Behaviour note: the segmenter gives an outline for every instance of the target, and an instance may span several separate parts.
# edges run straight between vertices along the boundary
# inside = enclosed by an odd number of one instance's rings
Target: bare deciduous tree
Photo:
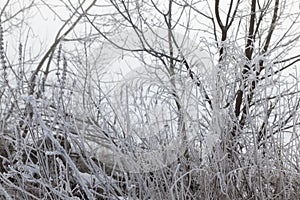
[[[26,19],[20,20],[16,16],[24,11],[39,8],[39,4],[32,3],[11,15],[5,14],[12,1],[7,1],[1,12],[1,61],[2,65],[1,112],[1,143],[8,143],[7,147],[1,149],[1,194],[6,197],[13,196],[30,199],[49,198],[122,199],[294,199],[298,197],[299,177],[299,80],[298,69],[299,13],[295,8],[298,2],[283,0],[266,0],[194,1],[190,0],[144,1],[107,0],[103,1],[80,1],[75,4],[59,1],[52,4],[41,1],[63,24],[49,49],[32,60],[26,60],[24,55],[30,55],[23,46],[25,41],[19,41],[18,62],[10,60],[4,44],[5,33],[20,26],[5,29],[7,23],[25,24]],[[62,5],[71,15],[64,20],[55,9]],[[33,73],[25,71],[29,66]]]

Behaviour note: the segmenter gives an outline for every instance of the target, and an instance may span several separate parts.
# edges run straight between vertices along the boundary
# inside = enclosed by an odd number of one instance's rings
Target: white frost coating
[[[29,103],[32,106],[32,110],[36,119],[43,130],[47,137],[49,137],[55,146],[55,147],[66,160],[73,172],[75,177],[76,177],[78,182],[81,186],[88,198],[88,199],[92,199],[93,197],[92,193],[88,190],[87,186],[82,179],[82,178],[80,175],[80,173],[76,166],[72,160],[68,155],[66,151],[61,146],[51,133],[51,132],[48,128],[43,121],[41,116],[37,109],[36,102],[35,98],[31,95],[26,98],[24,98],[28,104]]]
[[[207,152],[211,152],[211,151],[215,144],[219,141],[220,137],[220,135],[218,134],[206,134],[205,139],[204,137],[205,143],[205,147],[204,151],[205,149],[204,155]]]
[[[133,115],[129,117],[124,114],[130,110],[130,104],[135,104],[136,102],[126,95],[139,95],[143,95],[143,103],[147,105],[153,100],[156,90],[163,88],[165,93],[169,92],[172,87],[167,69],[159,62],[154,61],[145,53],[139,56],[133,57],[128,55],[126,51],[116,48],[108,42],[104,46],[102,53],[106,62],[109,63],[107,67],[99,66],[103,70],[104,74],[100,81],[109,82],[108,85],[107,91],[114,91],[109,93],[111,106],[116,116],[125,116],[119,119],[127,129],[129,135],[139,142],[144,138],[148,138],[159,135],[166,125],[163,123],[174,119],[177,116],[175,111],[168,117],[168,110],[172,105],[168,102],[162,101],[157,105],[148,107],[147,114],[148,119],[147,127],[143,124],[139,126],[142,116],[140,113],[140,118]],[[123,153],[119,146],[115,146],[109,143],[101,145],[91,142],[90,143],[92,147],[91,151],[95,153],[96,157],[103,162],[110,166],[116,166],[134,172],[156,170],[173,162],[184,153],[184,148],[180,139],[176,134],[176,122],[169,129],[173,131],[169,137],[174,139],[168,140],[168,144],[159,146],[155,149],[151,149],[140,152],[129,153]],[[178,33],[173,33],[181,52],[174,47],[174,53],[179,55],[178,60],[183,55],[189,62],[192,71],[201,78],[207,78],[207,71],[211,70],[213,60],[208,52],[204,51],[199,45],[199,42],[189,39]],[[197,103],[197,98],[193,102],[188,95],[192,95],[185,90],[191,85],[195,85],[187,74],[181,76],[174,78],[178,80],[178,88],[179,95],[183,97],[185,109],[191,111],[188,116],[197,119],[197,114],[194,107]],[[155,51],[167,54],[168,47],[167,34],[167,30],[159,29],[154,33],[146,31],[145,36],[147,42]],[[126,49],[142,49],[138,39],[134,32],[125,32],[112,39],[117,45]],[[187,70],[182,64],[182,72]],[[151,93],[149,93],[149,87],[151,87]],[[211,144],[212,139],[207,143]],[[153,142],[151,145],[156,146]],[[193,106],[189,105],[191,102]]]
[[[120,170],[124,170],[135,173],[140,172],[146,172],[158,170],[162,168],[175,161],[178,157],[182,155],[184,151],[184,149],[179,142],[174,140],[175,141],[171,142],[165,147],[161,149],[148,151],[129,153],[131,152],[125,153],[121,152],[119,148],[111,146],[106,148],[98,148],[95,152],[96,155],[98,155],[98,159],[104,162],[109,167],[114,167]]]
[[[3,188],[1,184],[0,185],[0,194],[3,195],[6,200],[12,200],[12,199],[5,189]]]
[[[107,178],[105,178],[102,176],[100,176],[101,181],[100,179],[99,181],[99,174],[97,177],[94,175],[87,173],[85,173],[79,172],[79,174],[82,180],[85,185],[94,186],[94,185],[98,185],[102,184],[101,185],[107,181]]]

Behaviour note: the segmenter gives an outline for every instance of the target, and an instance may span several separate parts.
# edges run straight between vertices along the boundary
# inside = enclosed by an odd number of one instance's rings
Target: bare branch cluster
[[[300,176],[300,112],[299,39],[300,13],[295,9],[297,0],[266,0],[194,1],[190,0],[146,1],[142,0],[68,1],[58,0],[51,3],[41,0],[24,2],[7,0],[0,9],[0,197],[6,199],[295,199],[299,198]],[[41,50],[33,48],[37,41],[30,16],[38,17],[48,11],[61,25],[49,45],[41,43]]]

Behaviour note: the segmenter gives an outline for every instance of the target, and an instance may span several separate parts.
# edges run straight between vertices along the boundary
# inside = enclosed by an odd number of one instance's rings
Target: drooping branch
[[[34,92],[36,76],[41,70],[43,66],[47,59],[48,59],[48,62],[44,73],[45,77],[44,82],[45,82],[49,72],[51,62],[56,48],[63,38],[69,34],[75,27],[82,18],[82,17],[86,15],[86,11],[87,13],[93,6],[96,2],[96,0],[94,0],[86,10],[85,12],[81,14],[71,26],[62,34],[61,33],[63,30],[71,20],[76,14],[78,12],[74,12],[72,15],[64,24],[60,29],[57,34],[55,40],[49,49],[43,57],[36,68],[33,72],[30,79],[30,88],[29,95],[32,95]],[[80,6],[76,9],[78,10],[82,7]]]

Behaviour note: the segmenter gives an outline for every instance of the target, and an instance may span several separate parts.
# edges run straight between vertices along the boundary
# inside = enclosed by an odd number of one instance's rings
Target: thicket
[[[53,3],[45,1],[29,1],[28,6],[8,0],[1,8],[0,43],[1,76],[0,81],[0,199],[298,199],[300,195],[300,163],[299,110],[300,106],[299,73],[299,11],[294,9],[297,1],[271,0],[232,0],[224,4],[218,0],[210,1],[169,0],[165,2],[153,1],[79,1],[75,3],[60,1]],[[28,38],[30,34],[24,37],[24,27],[31,28],[25,14],[44,6],[51,10],[63,24],[54,41],[46,51],[36,52]],[[21,38],[11,47],[8,38],[13,38],[16,30]],[[63,18],[58,11],[63,6],[71,15]]]

